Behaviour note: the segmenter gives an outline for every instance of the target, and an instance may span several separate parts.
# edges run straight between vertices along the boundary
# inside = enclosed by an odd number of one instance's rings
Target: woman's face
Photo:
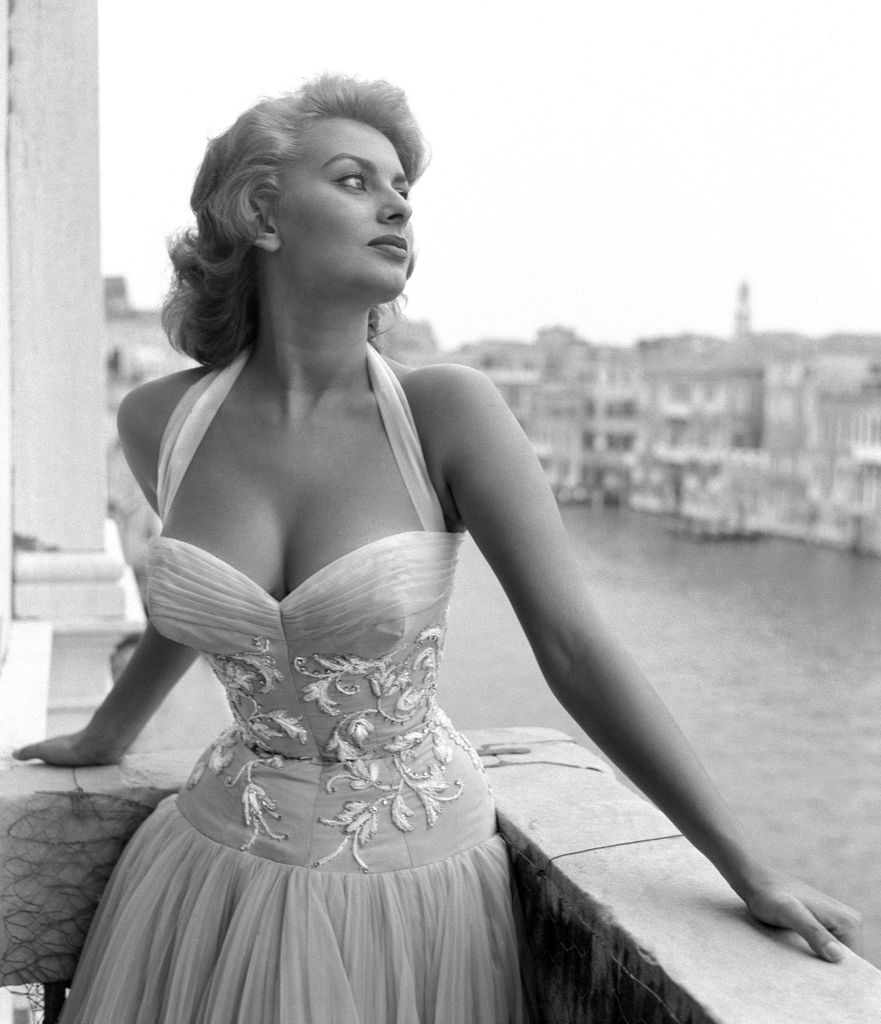
[[[412,254],[413,235],[410,223],[409,184],[393,145],[382,133],[366,125],[345,119],[326,119],[314,123],[307,129],[302,156],[286,174],[275,210],[267,215],[268,233],[261,235],[256,244],[282,261],[286,281],[299,293],[338,301],[344,297],[368,307],[395,299],[403,291]]]

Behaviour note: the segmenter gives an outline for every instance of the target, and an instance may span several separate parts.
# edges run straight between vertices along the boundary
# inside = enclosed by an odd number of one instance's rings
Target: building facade
[[[494,382],[534,446],[551,485],[559,500],[619,503],[627,498],[638,420],[637,396],[638,384],[635,355],[631,349],[587,342],[568,327],[556,326],[540,329],[534,342],[493,339],[468,344],[446,356],[450,360],[479,368]]]
[[[748,342],[726,342],[715,337],[685,335],[667,338],[655,338],[638,343],[640,383],[640,415],[631,504],[636,508],[692,516],[741,515],[736,503],[732,508],[727,489],[726,470],[731,457],[758,452],[762,436],[762,361]]]
[[[706,525],[743,533],[768,533],[881,554],[881,511],[877,502],[881,408],[881,338],[838,336],[817,340],[791,335],[755,335],[748,341],[657,339],[641,344],[640,434],[631,501],[634,507],[700,520]]]

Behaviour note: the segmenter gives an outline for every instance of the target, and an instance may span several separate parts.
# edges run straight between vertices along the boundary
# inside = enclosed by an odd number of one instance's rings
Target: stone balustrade
[[[530,949],[526,961],[535,966],[535,997],[544,1021],[638,1024],[876,1024],[881,1017],[881,972],[851,952],[837,965],[818,960],[795,936],[754,924],[724,882],[658,811],[619,784],[606,763],[555,730],[517,728],[470,732],[469,737],[481,751],[498,804],[500,825],[510,845]],[[198,751],[131,754],[120,766],[68,769],[6,762],[0,780],[0,985],[61,982],[70,978],[95,905],[125,841],[161,798],[180,787]]]

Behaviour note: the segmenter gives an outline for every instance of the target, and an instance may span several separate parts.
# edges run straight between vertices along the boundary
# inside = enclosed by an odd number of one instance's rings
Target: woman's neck
[[[364,309],[346,308],[344,303],[306,303],[288,294],[281,301],[261,302],[259,332],[248,366],[248,374],[253,384],[268,397],[275,398],[285,405],[316,402],[329,392],[342,392],[362,387],[366,380],[365,348],[367,343],[367,313]]]

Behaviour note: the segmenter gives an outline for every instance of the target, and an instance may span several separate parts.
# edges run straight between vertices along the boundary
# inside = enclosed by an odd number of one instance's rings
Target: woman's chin
[[[393,280],[389,278],[381,282],[374,279],[364,290],[370,307],[387,304],[395,301],[403,294],[406,282],[404,275],[400,275],[400,280]]]

